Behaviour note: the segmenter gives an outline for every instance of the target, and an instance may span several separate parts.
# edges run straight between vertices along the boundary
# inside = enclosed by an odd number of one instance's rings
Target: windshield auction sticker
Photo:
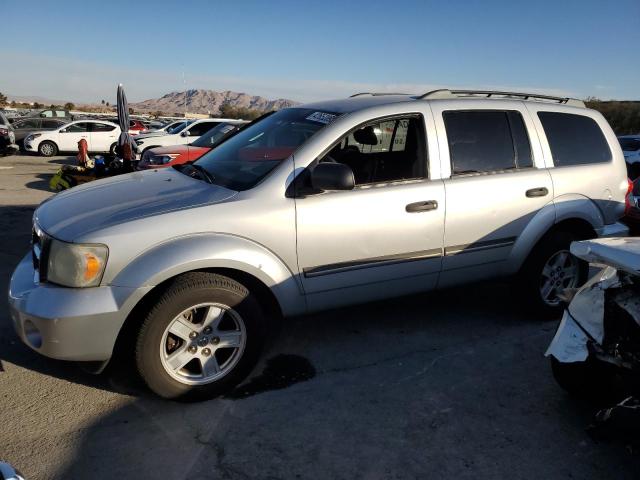
[[[328,124],[332,122],[336,117],[336,115],[334,114],[322,112],[315,112],[307,117],[305,118],[308,120],[313,121],[325,124]]]

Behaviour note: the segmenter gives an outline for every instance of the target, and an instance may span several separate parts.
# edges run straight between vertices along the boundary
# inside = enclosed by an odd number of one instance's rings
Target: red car
[[[238,130],[248,122],[242,121],[220,123],[202,135],[191,144],[151,148],[144,153],[137,167],[138,170],[154,169],[167,167],[182,164],[196,160],[209,151],[217,144]]]
[[[140,133],[144,130],[146,130],[146,127],[141,121],[137,120],[130,120],[130,124],[129,131],[130,134],[135,135]]]

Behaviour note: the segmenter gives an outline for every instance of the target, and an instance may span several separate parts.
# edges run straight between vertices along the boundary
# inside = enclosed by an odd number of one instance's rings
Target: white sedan
[[[78,142],[82,139],[86,139],[88,146],[88,151],[113,154],[119,136],[121,132],[120,127],[112,122],[93,120],[81,120],[68,123],[54,130],[33,132],[24,139],[25,150],[32,152],[37,152],[41,155],[49,157],[55,155],[59,152],[78,152]]]

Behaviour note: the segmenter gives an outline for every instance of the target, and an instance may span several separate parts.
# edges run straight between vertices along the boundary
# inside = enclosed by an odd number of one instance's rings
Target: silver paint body
[[[69,242],[106,244],[110,250],[106,270],[100,287],[76,289],[38,283],[29,254],[20,262],[11,280],[9,303],[16,330],[25,342],[43,354],[60,359],[104,361],[110,358],[119,331],[136,304],[155,286],[181,273],[202,269],[230,269],[249,274],[269,288],[286,316],[449,286],[517,272],[539,239],[555,224],[566,219],[584,219],[600,235],[624,235],[627,231],[616,222],[623,214],[627,186],[624,156],[613,132],[600,114],[588,109],[532,101],[485,99],[416,100],[408,96],[364,96],[303,106],[341,114],[334,122],[320,130],[251,190],[237,192],[190,178],[172,169],[138,172],[86,184],[57,195],[37,208],[33,220],[47,235]],[[420,114],[424,119],[429,178],[358,187],[350,191],[334,191],[292,199],[285,194],[292,180],[342,136],[369,120],[400,114]],[[513,109],[522,113],[531,143],[535,169],[452,177],[442,111],[463,109]],[[536,114],[538,110],[568,112],[591,117],[600,125],[610,145],[614,160],[603,164],[554,168],[550,148]],[[437,209],[416,213],[405,212],[408,203],[437,200]],[[30,321],[42,334],[42,345],[37,348],[27,340],[25,321]],[[528,199],[526,190],[545,186],[550,194]]]

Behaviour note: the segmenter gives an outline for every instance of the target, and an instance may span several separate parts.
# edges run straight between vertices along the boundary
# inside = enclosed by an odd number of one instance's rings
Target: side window
[[[14,125],[15,128],[20,129],[35,129],[40,128],[40,121],[36,119],[31,119],[29,120],[25,120]]]
[[[449,145],[452,174],[480,173],[531,167],[533,165],[530,144],[521,114],[516,111],[501,111],[471,110],[469,111],[449,111],[443,112],[443,116]]]
[[[66,112],[63,110],[56,110],[55,112],[55,116],[58,117],[66,117]]]
[[[58,120],[51,120],[45,119],[43,120],[42,121],[42,128],[49,129],[53,129],[61,127],[65,123]]]
[[[367,124],[348,134],[322,158],[320,162],[336,162],[348,165],[353,170],[356,186],[360,185],[426,178],[427,159],[424,124],[420,116],[381,120]]]
[[[40,117],[50,118],[53,117],[53,111],[51,110],[45,110],[40,113]]]
[[[202,122],[204,123],[199,123],[193,126],[189,129],[190,135],[191,136],[200,136],[216,126],[217,124],[218,123],[210,122]]]
[[[72,124],[67,127],[67,132],[77,133],[86,132],[88,131],[88,123],[84,122],[79,122],[81,123]]]
[[[108,132],[113,131],[116,127],[115,125],[111,125],[100,123],[92,123],[91,125],[92,129],[92,132]]]
[[[611,151],[604,135],[597,123],[591,118],[587,116],[554,112],[538,112],[538,116],[543,126],[551,151],[555,166],[565,166],[609,162],[612,158]]]

